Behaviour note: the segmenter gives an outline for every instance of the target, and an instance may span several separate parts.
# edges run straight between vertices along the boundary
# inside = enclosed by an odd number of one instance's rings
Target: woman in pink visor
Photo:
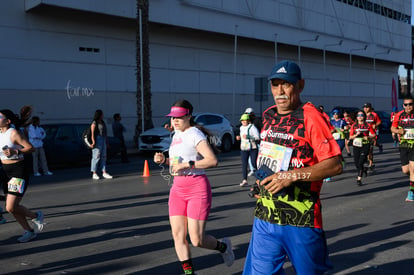
[[[199,247],[219,251],[223,257],[224,262],[227,266],[231,266],[234,260],[234,256],[230,239],[226,238],[220,241],[210,235],[205,235],[205,228],[211,207],[212,196],[210,184],[204,169],[216,166],[217,160],[214,150],[208,141],[208,133],[201,127],[196,125],[192,116],[193,108],[190,102],[183,100],[178,100],[171,108],[170,112],[167,116],[171,118],[171,124],[175,132],[169,150],[169,155],[168,159],[163,153],[156,153],[154,156],[154,163],[169,165],[171,174],[174,178],[169,198],[169,216],[176,252],[185,274],[194,274],[194,270],[191,258],[191,254],[189,244],[187,241],[187,234],[189,234],[191,242],[194,247]]]

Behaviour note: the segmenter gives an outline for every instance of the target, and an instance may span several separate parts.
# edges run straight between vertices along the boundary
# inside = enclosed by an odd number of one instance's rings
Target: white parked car
[[[193,116],[196,123],[201,125],[211,132],[213,136],[210,140],[211,143],[215,143],[221,150],[223,152],[227,152],[231,150],[235,140],[233,129],[233,127],[228,119],[224,116],[220,114],[203,112],[205,113],[194,113]],[[170,145],[173,134],[163,127],[156,127],[143,132],[140,136],[138,148],[141,151],[157,151],[162,152],[168,150]]]

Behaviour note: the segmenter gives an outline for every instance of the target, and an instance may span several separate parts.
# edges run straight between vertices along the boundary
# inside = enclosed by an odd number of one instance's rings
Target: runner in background
[[[381,124],[381,120],[377,114],[373,110],[371,103],[368,102],[364,104],[363,109],[366,115],[366,121],[374,130],[376,134],[376,136],[372,141],[372,145],[369,152],[368,159],[369,164],[368,168],[370,172],[373,172],[373,170],[375,166],[374,162],[373,149],[374,145],[379,147],[379,150],[380,154],[383,150],[383,146],[379,144],[379,125]]]
[[[400,143],[399,147],[401,164],[403,173],[409,176],[409,190],[405,201],[414,202],[414,109],[413,107],[414,101],[412,97],[406,97],[403,101],[403,110],[396,114],[391,127],[391,132],[397,134],[400,139]]]

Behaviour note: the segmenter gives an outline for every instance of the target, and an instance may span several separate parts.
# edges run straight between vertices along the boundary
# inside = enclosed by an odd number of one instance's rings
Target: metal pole
[[[315,42],[319,39],[319,35],[316,35],[314,39],[299,40],[298,45],[298,64],[300,68],[301,66],[301,42],[313,42],[311,41]]]
[[[235,100],[236,88],[237,80],[236,82],[237,72],[237,29],[238,25],[235,25],[235,29],[234,46],[234,55],[233,74],[233,89],[232,108],[232,121],[233,123],[236,121],[235,114]]]
[[[277,35],[279,34],[275,33],[275,40],[274,45],[275,43],[274,47],[275,45],[275,64],[279,63],[278,62],[278,54],[277,45],[278,47],[277,42]]]
[[[139,10],[139,26],[140,46],[140,76],[141,96],[141,120],[142,118],[141,125],[142,123],[141,133],[145,130],[144,127],[144,90],[143,71],[143,53],[142,44],[143,46],[142,39],[142,12],[140,8]]]
[[[349,95],[351,95],[352,89],[352,81],[351,83],[352,77],[352,52],[350,52],[349,55]]]
[[[376,96],[376,56],[385,54],[389,54],[391,50],[391,49],[386,50],[388,51],[376,53],[373,56],[373,95]]]
[[[330,44],[324,45],[323,52],[323,61],[324,79],[324,92],[326,95],[326,85],[328,84],[327,81],[328,79],[326,73],[326,48],[334,46],[338,46],[342,45],[343,40],[338,41],[340,42],[334,44]]]
[[[365,51],[367,49],[368,45],[365,45],[364,48],[356,49],[351,49],[349,53],[349,91],[351,96],[352,88],[352,52],[355,51],[360,51],[364,50]]]

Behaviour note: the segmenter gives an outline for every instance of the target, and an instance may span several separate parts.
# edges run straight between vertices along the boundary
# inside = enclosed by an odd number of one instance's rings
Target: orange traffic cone
[[[148,162],[146,159],[144,165],[143,177],[149,177],[150,175],[149,169]]]

